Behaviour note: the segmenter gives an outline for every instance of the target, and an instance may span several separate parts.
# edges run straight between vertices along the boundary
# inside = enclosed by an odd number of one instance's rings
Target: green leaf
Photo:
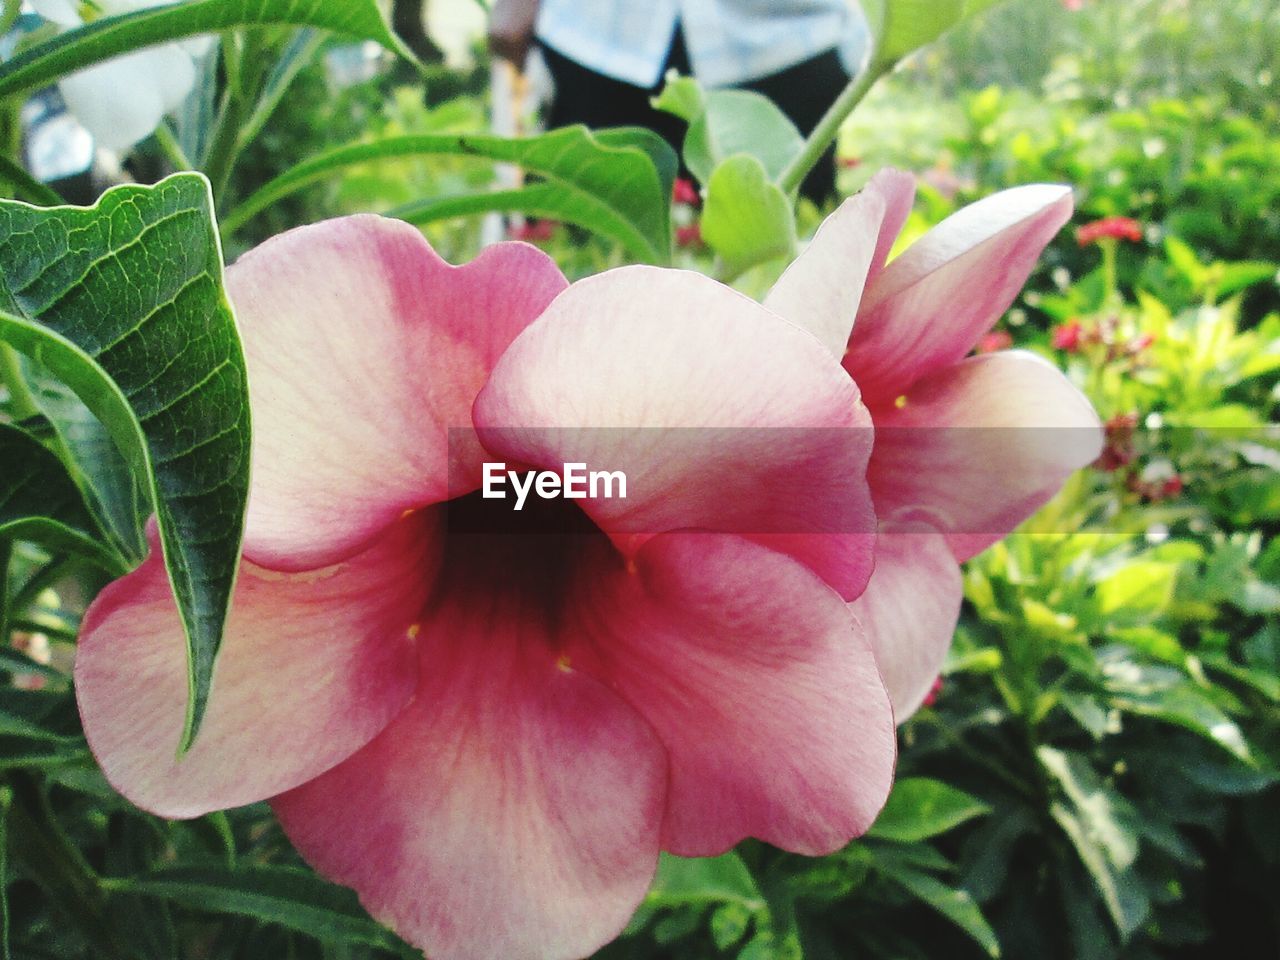
[[[884,808],[869,831],[868,836],[910,843],[923,840],[947,831],[973,818],[990,812],[990,806],[973,796],[938,780],[920,777],[898,779]]]
[[[34,437],[14,426],[0,423],[0,464],[4,465],[0,477],[0,541],[20,539],[38,543],[55,552],[68,552],[84,556],[114,575],[122,575],[126,570],[121,559],[99,542],[100,535],[78,489],[67,470],[57,456]]]
[[[754,911],[764,908],[765,901],[749,871],[739,856],[731,851],[718,857],[704,858],[684,858],[662,853],[654,883],[649,893],[649,899],[662,905],[676,905],[692,903],[727,902],[740,904]]]
[[[109,536],[114,547],[127,559],[136,563],[145,558],[147,549],[143,525],[151,509],[143,484],[130,470],[128,463],[104,426],[66,385],[54,379],[29,360],[23,370],[33,401],[54,429],[63,453],[63,460],[98,524]]]
[[[418,953],[366,914],[353,891],[328,883],[311,872],[291,867],[258,865],[233,868],[181,866],[158,871],[136,878],[110,880],[110,889],[160,898],[200,912],[230,913],[280,925],[308,935],[326,944],[341,943],[374,947],[408,958],[421,958]]]
[[[490,209],[524,209],[516,203],[559,209],[561,216],[615,239],[637,258],[662,263],[670,261],[670,198],[677,162],[671,149],[653,133],[635,128],[593,132],[579,124],[536,137],[509,139],[487,135],[412,135],[342,146],[307,159],[263,186],[224,219],[223,228],[228,235],[262,209],[300,189],[350,167],[381,160],[447,155],[461,155],[517,164],[549,181],[541,191],[516,197],[517,191],[503,191]],[[453,199],[461,213],[480,212],[481,204],[470,197]],[[428,203],[415,205],[416,215],[435,219]],[[565,197],[551,200],[552,187]]]
[[[965,890],[952,887],[928,873],[895,865],[889,869],[881,868],[883,875],[900,886],[913,896],[951,921],[984,949],[988,955],[994,958],[1002,955],[998,939],[971,895]]]
[[[1148,915],[1149,903],[1134,880],[1132,868],[1138,853],[1136,814],[1128,803],[1101,780],[1089,764],[1080,756],[1043,746],[1036,751],[1041,765],[1061,787],[1066,801],[1054,801],[1049,812],[1071,841],[1085,867],[1093,877],[1113,922],[1122,938],[1128,938]]]
[[[1173,599],[1178,567],[1171,563],[1139,560],[1128,563],[1096,584],[1096,588],[1100,611],[1104,616],[1127,623],[1141,622],[1158,616],[1167,610]]]
[[[72,388],[105,427],[138,476],[146,479],[157,514],[161,544],[187,637],[190,697],[182,745],[189,746],[202,718],[237,570],[249,481],[249,406],[244,358],[222,280],[222,263],[207,180],[197,174],[178,174],[153,187],[125,186],[106,192],[94,208],[34,208],[0,200],[0,339],[31,357]]]
[[[13,798],[13,791],[8,786],[0,788],[0,960],[11,960],[10,939],[10,913],[8,899],[8,817]]]
[[[666,82],[660,94],[650,99],[652,108],[674,115],[691,124],[706,108],[706,94],[700,84],[691,76],[676,76]]]
[[[957,23],[969,12],[978,12],[986,3],[981,0],[967,4],[962,0],[886,0],[875,55],[879,61],[893,62],[932,42]]]
[[[795,225],[791,204],[778,186],[771,182],[759,160],[752,156],[740,155],[726,160],[716,168],[708,182],[701,226],[703,240],[722,258],[727,276],[731,278],[758,264],[791,254],[795,245]]]
[[[56,191],[32,177],[25,169],[7,157],[0,155],[0,182],[9,184],[17,199],[43,206],[59,205],[65,202]]]
[[[762,165],[769,180],[775,180],[803,147],[803,139],[796,127],[771,100],[756,92],[737,90],[717,90],[706,94],[704,109],[691,122],[685,138],[683,150],[685,162],[695,177],[704,184],[709,183],[715,169],[728,158],[743,154],[755,157]]]
[[[413,56],[392,31],[373,0],[196,0],[159,7],[146,8],[118,16],[101,18],[23,51],[0,66],[0,98],[37,89],[67,74],[139,48],[202,34],[255,25],[312,26],[376,42],[413,61]]]

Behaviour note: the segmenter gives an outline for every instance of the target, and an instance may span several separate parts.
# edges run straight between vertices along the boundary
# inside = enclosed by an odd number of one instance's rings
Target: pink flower
[[[974,352],[978,354],[988,354],[1007,349],[1013,345],[1013,338],[1007,331],[997,330],[984,334],[979,340]]]
[[[1059,489],[1067,475],[1095,459],[1102,444],[1097,415],[1087,400],[1055,367],[1029,352],[1009,351],[966,357],[1017,296],[1043,248],[1070,217],[1073,199],[1067,187],[1038,185],[1003,191],[956,212],[886,266],[887,255],[914,202],[914,180],[907,174],[886,169],[835,212],[766,298],[765,305],[812,332],[842,363],[859,387],[874,421],[876,440],[868,475],[881,531],[876,548],[876,569],[867,591],[851,605],[871,637],[899,722],[918,708],[938,674],[957,621],[962,591],[958,564],[1007,535]]]
[[[693,181],[685,178],[677,178],[673,184],[673,202],[690,206],[698,206],[701,202],[701,197]]]
[[[1071,12],[1077,12],[1083,9],[1083,0],[1061,0],[1061,3],[1064,9]]]
[[[463,267],[445,265],[412,226],[374,217],[352,217],[286,233],[243,257],[227,275],[249,359],[255,468],[243,562],[203,733],[190,753],[174,759],[187,694],[182,635],[158,548],[139,569],[107,587],[86,614],[75,676],[87,738],[111,783],[141,807],[172,818],[269,799],[297,850],[322,873],[357,890],[368,910],[437,960],[581,958],[620,932],[648,889],[661,848],[685,856],[720,854],[748,835],[805,855],[835,851],[870,825],[888,793],[896,751],[891,708],[869,643],[849,606],[871,577],[870,417],[841,366],[812,336],[724,286],[695,273],[639,266],[610,271],[569,286],[546,255],[526,244],[497,244]],[[484,462],[550,471],[578,461],[628,476],[627,498],[540,502],[523,513],[479,493]]]
[[[1076,353],[1080,349],[1083,331],[1083,327],[1079,320],[1073,319],[1052,328],[1050,336],[1052,348],[1071,353]]]
[[[682,248],[695,247],[700,247],[703,242],[699,224],[697,222],[682,226],[677,226],[675,233],[675,238],[677,246]]]
[[[1143,238],[1141,223],[1131,218],[1116,216],[1093,221],[1080,227],[1076,232],[1077,243],[1083,247],[1105,239],[1127,240],[1133,242],[1140,242]]]

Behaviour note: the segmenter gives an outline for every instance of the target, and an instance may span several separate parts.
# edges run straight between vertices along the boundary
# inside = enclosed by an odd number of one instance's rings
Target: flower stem
[[[834,141],[842,124],[879,78],[892,69],[896,61],[873,58],[866,69],[852,79],[823,116],[805,141],[801,150],[780,174],[777,183],[784,193],[793,194],[807,175],[815,166],[828,146]]]
[[[155,137],[158,145],[175,171],[187,171],[195,169],[192,163],[185,153],[175,134],[170,128],[168,121],[162,121],[155,131]]]

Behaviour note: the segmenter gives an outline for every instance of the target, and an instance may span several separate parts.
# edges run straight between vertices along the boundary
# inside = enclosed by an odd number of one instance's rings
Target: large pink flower
[[[1090,403],[1056,368],[1033,354],[1014,350],[967,356],[1017,296],[1045,245],[1071,216],[1072,198],[1068,187],[1034,184],[997,193],[957,212],[885,265],[915,197],[912,176],[886,169],[831,216],[765,299],[766,306],[816,334],[857,382],[874,421],[876,440],[868,474],[880,527],[875,573],[865,594],[852,605],[873,643],[899,722],[919,707],[940,669],[958,617],[963,589],[957,564],[1002,538],[1055,494],[1068,474],[1095,460],[1103,444],[1098,418]]]
[[[435,958],[580,958],[621,930],[650,883],[660,848],[684,855],[718,854],[748,834],[808,855],[834,850],[870,825],[889,789],[895,752],[891,707],[869,643],[848,605],[871,577],[870,419],[853,382],[816,339],[757,304],[698,274],[636,266],[568,285],[547,256],[524,244],[500,244],[460,269],[443,263],[410,226],[363,216],[291,231],[244,257],[228,274],[249,360],[255,459],[245,554],[203,734],[185,758],[174,759],[186,695],[182,634],[159,552],[103,592],[87,614],[75,670],[87,738],[112,784],[143,808],[176,818],[269,798],[299,852],[326,875],[355,888],[370,911]],[[628,498],[532,503],[522,513],[478,493],[484,461],[554,470],[575,461],[628,475]]]

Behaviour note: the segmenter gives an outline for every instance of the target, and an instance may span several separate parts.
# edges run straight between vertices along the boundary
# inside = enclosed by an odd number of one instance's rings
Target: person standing
[[[806,136],[859,68],[868,46],[868,28],[860,10],[848,0],[617,0],[499,0],[494,4],[489,31],[490,49],[520,66],[533,43],[540,47],[555,86],[548,117],[548,128],[580,123],[593,127],[636,125],[651,128],[679,150],[686,125],[677,118],[652,108],[649,100],[659,92],[668,69],[695,76],[705,87],[753,90],[770,98]],[[801,192],[819,204],[835,194],[834,146],[803,183]]]

